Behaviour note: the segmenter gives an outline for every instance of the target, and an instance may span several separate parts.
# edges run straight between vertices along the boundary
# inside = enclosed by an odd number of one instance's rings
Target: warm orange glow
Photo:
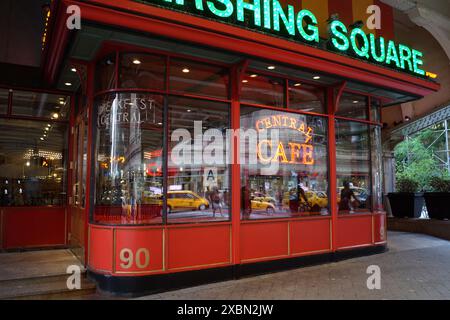
[[[266,157],[262,151],[265,145],[272,155],[273,143],[271,140],[262,140],[258,143],[257,150],[257,156],[261,163],[266,164],[273,162],[280,162],[286,164],[297,164],[312,165],[315,163],[314,156],[314,148],[311,144],[287,143],[290,150],[290,161],[287,157],[286,150],[284,144],[281,142],[278,144],[275,155],[271,157]]]
[[[284,115],[274,115],[267,117],[263,118],[256,121],[255,126],[258,132],[265,130],[272,129],[289,129],[297,131],[305,135],[306,139],[305,143],[311,142],[313,134],[313,129],[307,126],[303,121],[299,121],[297,118]]]

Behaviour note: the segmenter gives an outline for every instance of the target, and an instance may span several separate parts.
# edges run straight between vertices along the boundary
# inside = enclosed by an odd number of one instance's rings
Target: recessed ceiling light
[[[353,104],[356,104],[360,102],[356,100],[355,100],[354,99]]]
[[[189,113],[193,110],[190,109],[188,109],[187,112]]]
[[[268,66],[267,69],[272,70],[273,70],[277,67],[273,66]]]
[[[162,122],[158,122],[158,125],[162,125]]]
[[[249,76],[252,78],[255,78],[259,76],[257,74],[253,74]]]
[[[32,164],[29,162],[30,161],[26,162],[26,166],[28,166],[28,167]]]
[[[68,82],[67,83],[66,81],[65,86],[72,86],[72,83]]]
[[[47,127],[50,128],[51,126],[51,124],[47,124]]]
[[[314,80],[318,80],[322,77],[318,76],[314,76],[313,78]]]
[[[65,101],[64,100],[60,100],[59,104],[62,105],[66,104],[65,103]]]
[[[137,59],[134,59],[132,62],[134,63],[132,64],[139,65],[141,64],[141,61]]]
[[[73,72],[77,72],[77,70],[78,69],[74,68],[69,69]]]
[[[242,80],[242,83],[248,83],[248,80]]]
[[[57,113],[53,113],[52,116],[53,119],[58,119],[59,118],[59,114]]]
[[[44,129],[46,130],[44,131],[49,131],[49,127],[48,127]]]
[[[182,71],[184,73],[188,73],[191,71],[187,68],[183,68]]]
[[[44,141],[44,138],[42,137],[39,139],[42,141]]]
[[[301,83],[295,83],[294,86],[296,87],[301,86]]]

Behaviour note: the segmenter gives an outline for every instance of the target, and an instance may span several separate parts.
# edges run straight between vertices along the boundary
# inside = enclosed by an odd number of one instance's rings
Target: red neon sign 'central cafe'
[[[2,249],[68,245],[84,263],[100,289],[119,293],[159,291],[201,282],[225,279],[292,266],[331,261],[339,257],[383,251],[387,247],[386,216],[382,202],[381,108],[419,98],[438,90],[440,86],[421,75],[427,59],[419,52],[394,43],[392,8],[374,0],[382,9],[382,31],[349,26],[355,21],[368,19],[365,11],[348,1],[319,0],[309,1],[180,1],[160,0],[138,1],[52,1],[44,46],[44,79],[55,89],[45,94],[3,89],[8,106],[0,122],[12,132],[25,126],[30,137],[38,126],[44,135],[14,145],[3,139],[0,143],[17,153],[17,160],[0,164],[2,191]],[[170,139],[176,130],[182,129],[194,137],[194,122],[200,121],[204,132],[210,129],[266,132],[268,136],[251,149],[248,141],[233,144],[233,162],[221,164],[175,164],[170,157],[177,142]],[[68,12],[73,12],[73,4],[81,10],[81,30],[67,28]],[[28,111],[27,96],[39,100],[46,109],[37,116]],[[266,174],[261,169],[273,163],[278,164],[277,171]],[[270,132],[279,130],[279,140],[271,139]],[[236,160],[252,158],[256,152],[257,163]],[[200,150],[194,147],[194,156],[209,146],[200,144]]]

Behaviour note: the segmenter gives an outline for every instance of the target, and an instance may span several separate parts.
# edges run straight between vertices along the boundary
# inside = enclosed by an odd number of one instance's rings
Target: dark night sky
[[[50,2],[49,0],[0,0],[0,63],[9,63],[30,66],[39,66],[41,58],[41,38],[43,30],[44,20],[44,16],[42,8],[43,5]]]

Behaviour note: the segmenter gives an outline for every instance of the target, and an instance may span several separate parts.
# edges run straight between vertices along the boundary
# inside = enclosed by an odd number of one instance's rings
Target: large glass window
[[[230,216],[230,202],[231,196],[230,167],[226,155],[226,132],[230,125],[230,104],[174,97],[169,97],[169,139],[170,147],[168,169],[168,194],[167,198],[168,216],[168,221],[173,223],[184,222],[216,221],[229,220]]]
[[[43,93],[19,91],[13,91],[13,101],[12,114],[15,115],[26,116],[56,120],[68,120],[70,107],[70,98],[64,95]]]
[[[338,110],[335,116],[339,116],[347,118],[368,120],[368,98],[365,96],[344,92],[341,97]]]
[[[67,124],[24,120],[0,119],[0,206],[61,206],[65,204],[66,194],[65,184],[66,173]]]
[[[371,168],[369,130],[369,126],[366,124],[336,119],[336,159],[337,181],[338,188],[337,193],[340,214],[363,212],[370,210],[371,206]]]
[[[114,53],[107,56],[98,62],[96,72],[96,92],[101,91],[113,89],[117,86],[116,81],[116,54]]]
[[[0,88],[0,114],[6,114],[8,110],[9,91],[9,90]]]
[[[170,60],[170,90],[176,92],[194,95],[199,95],[222,99],[228,99],[230,91],[229,80],[229,69],[223,67],[211,65],[183,59],[176,59],[174,58]]]
[[[96,101],[97,119],[96,146],[97,150],[96,159],[96,185],[94,221],[100,223],[140,224],[147,223],[162,223],[161,217],[163,204],[163,180],[162,176],[163,156],[163,96],[157,95],[130,93],[104,95]]]
[[[325,91],[321,88],[302,83],[298,81],[289,80],[289,109],[300,110],[306,112],[325,113]]]
[[[130,54],[121,54],[121,62],[120,64],[121,68],[119,78],[121,88],[135,88],[148,89],[165,90],[166,57],[149,54],[138,54],[130,53]]]
[[[255,73],[248,73],[243,77],[241,87],[241,102],[244,103],[256,104],[269,106],[283,108],[286,106],[285,101],[285,80],[281,78],[271,76],[267,76]]]
[[[327,145],[327,122],[326,118],[282,112],[242,106],[241,111],[241,176],[241,199],[242,219],[260,219],[318,215],[328,215],[328,168]]]

